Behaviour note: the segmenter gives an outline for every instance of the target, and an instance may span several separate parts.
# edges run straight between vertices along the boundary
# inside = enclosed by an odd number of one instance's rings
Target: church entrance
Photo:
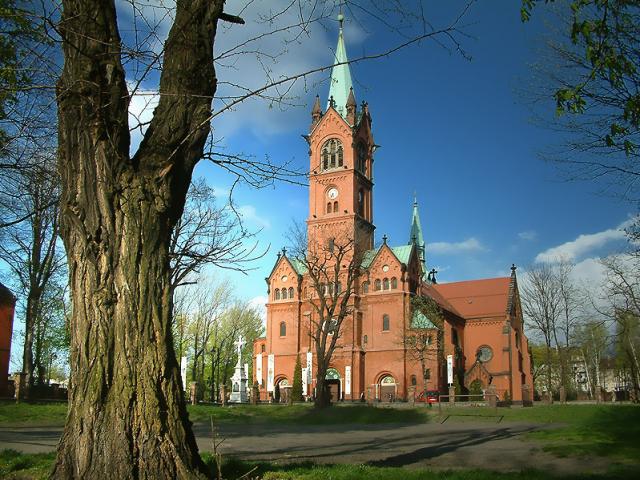
[[[391,402],[395,401],[396,397],[396,383],[394,377],[388,375],[383,377],[380,381],[380,401],[387,402]]]
[[[333,368],[327,370],[325,378],[326,382],[326,386],[329,396],[331,403],[334,403],[339,401],[341,397],[341,383],[340,376],[337,370]]]

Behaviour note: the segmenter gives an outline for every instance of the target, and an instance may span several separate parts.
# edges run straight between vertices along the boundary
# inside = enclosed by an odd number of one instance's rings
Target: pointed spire
[[[349,94],[346,105],[346,119],[349,124],[353,126],[355,125],[356,117],[356,110],[357,106],[352,86],[349,91]]]
[[[340,26],[337,45],[334,57],[334,64],[331,75],[330,83],[329,98],[333,97],[335,104],[335,108],[342,116],[346,118],[346,107],[352,83],[344,39],[343,30],[344,15],[340,12],[338,19]],[[332,106],[329,100],[327,109]]]
[[[426,264],[425,242],[422,231],[418,207],[417,199],[414,192],[414,198],[411,223],[409,244],[415,243],[419,253],[420,260],[423,270],[423,274],[427,273]]]
[[[322,112],[320,104],[320,99],[319,95],[316,95],[315,101],[313,106],[311,115],[312,117],[312,128],[319,121],[322,115]]]

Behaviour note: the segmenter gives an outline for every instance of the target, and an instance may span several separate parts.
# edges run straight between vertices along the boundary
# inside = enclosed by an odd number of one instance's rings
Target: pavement
[[[533,468],[558,475],[607,471],[608,463],[606,459],[559,458],[542,451],[540,444],[527,440],[522,434],[548,427],[529,423],[473,421],[459,421],[452,418],[443,423],[359,425],[245,425],[219,424],[217,436],[224,441],[219,445],[223,456],[233,456],[246,460],[260,460],[276,462],[300,462],[366,464],[378,466],[424,467],[442,469],[480,468],[501,471],[516,471]],[[30,453],[54,451],[63,427],[44,427],[0,427],[0,449],[8,448]],[[201,451],[212,451],[211,426],[203,424],[194,424],[194,432]]]

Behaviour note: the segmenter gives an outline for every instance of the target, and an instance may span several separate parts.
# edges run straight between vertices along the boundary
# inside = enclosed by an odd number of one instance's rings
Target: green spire
[[[346,107],[352,83],[348,62],[343,33],[343,27],[344,15],[340,12],[338,19],[340,26],[337,45],[334,58],[334,65],[332,69],[328,102],[327,109],[331,106],[331,100],[333,99],[335,109],[345,118],[347,113]]]
[[[426,264],[425,244],[421,226],[417,200],[414,195],[414,199],[410,233],[409,244],[415,243],[419,253],[420,259],[423,269],[423,274],[427,272]]]

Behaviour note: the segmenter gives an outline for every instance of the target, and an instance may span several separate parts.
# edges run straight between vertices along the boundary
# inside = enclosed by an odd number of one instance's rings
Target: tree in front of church
[[[409,356],[420,364],[422,375],[422,385],[423,391],[428,390],[428,382],[431,377],[431,372],[427,367],[428,361],[442,362],[444,353],[444,319],[442,310],[435,300],[429,297],[417,295],[411,299],[412,318],[410,326],[404,333],[402,342]]]
[[[292,401],[302,401],[302,393],[303,395],[302,386],[302,369],[300,357],[298,354],[296,358],[296,363],[294,369],[293,383],[291,393]]]
[[[303,226],[294,224],[290,232],[293,242],[294,257],[304,266],[305,272],[306,299],[313,310],[309,318],[309,330],[316,356],[315,387],[314,405],[321,409],[330,405],[330,393],[327,387],[326,375],[335,352],[341,347],[340,339],[344,329],[345,322],[353,313],[353,297],[362,259],[362,248],[357,248],[354,240],[347,235],[335,231],[336,235],[329,238],[313,238],[308,240]]]

